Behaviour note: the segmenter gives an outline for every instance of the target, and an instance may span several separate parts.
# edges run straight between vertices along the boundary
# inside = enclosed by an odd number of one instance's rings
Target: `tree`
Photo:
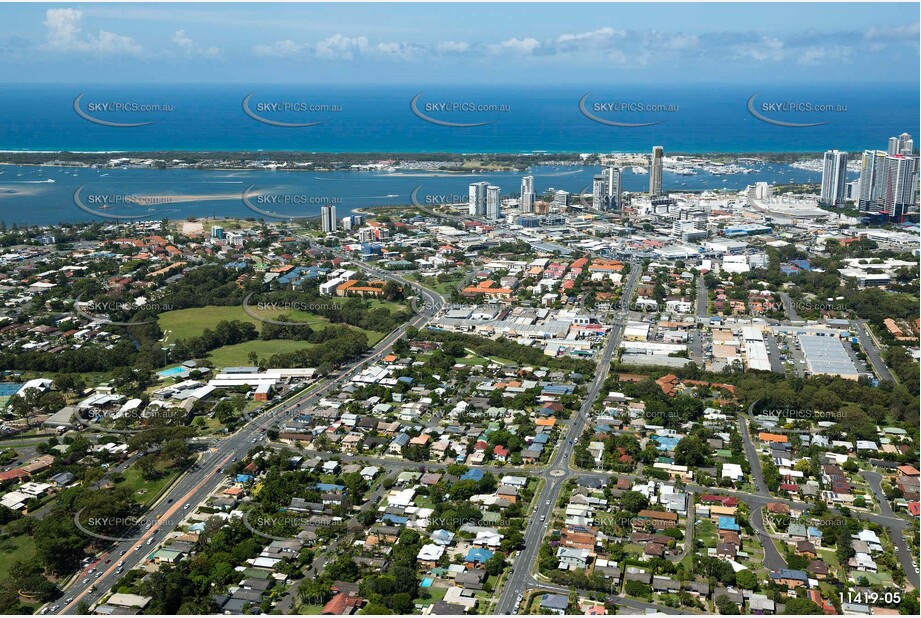
[[[632,513],[636,513],[648,507],[649,503],[648,499],[641,493],[634,491],[626,491],[622,496],[620,502],[623,509]]]
[[[736,582],[738,586],[746,590],[757,590],[758,584],[757,577],[749,570],[743,570],[736,573]]]
[[[503,554],[497,552],[487,560],[484,566],[486,573],[490,576],[497,576],[502,573],[506,566],[506,560]]]
[[[675,449],[675,462],[680,465],[685,465],[691,467],[699,467],[707,464],[709,460],[710,449],[699,437],[692,435],[681,439]]]
[[[716,607],[721,615],[739,615],[740,613],[737,605],[726,595],[719,595],[716,599]]]

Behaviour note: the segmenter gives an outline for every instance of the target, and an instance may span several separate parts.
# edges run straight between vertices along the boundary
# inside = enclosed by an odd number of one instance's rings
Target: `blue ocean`
[[[705,86],[674,88],[567,87],[552,85],[522,89],[485,87],[468,91],[450,87],[333,88],[261,86],[115,86],[9,85],[0,90],[0,151],[233,151],[276,150],[309,152],[450,152],[454,153],[605,152],[648,152],[653,145],[664,145],[666,153],[753,152],[813,152],[833,148],[855,151],[886,146],[887,137],[905,132],[918,136],[918,90],[907,87],[782,89]],[[282,216],[317,215],[322,204],[336,204],[339,215],[371,206],[465,201],[469,182],[484,180],[501,187],[504,194],[517,194],[524,171],[474,174],[427,171],[299,171],[33,167],[0,164],[0,219],[9,224],[51,224],[68,221],[106,220],[76,206],[77,200],[99,213],[157,220],[162,218],[259,216],[248,205]],[[756,181],[818,183],[821,173],[778,164],[747,163],[748,173],[679,175],[665,171],[664,184],[667,190],[740,189]],[[556,188],[575,193],[589,191],[594,167],[545,165],[532,168],[537,192]],[[629,191],[645,191],[649,176],[627,168],[623,187]],[[826,124],[807,127],[778,126],[756,118],[747,107],[753,94],[761,115],[786,122]],[[784,110],[780,103],[823,105],[825,111]],[[605,121],[649,125],[637,127],[612,126]]]
[[[831,148],[850,150],[885,147],[887,137],[904,132],[919,134],[919,91],[917,85],[811,86],[621,86],[611,83],[577,86],[547,84],[525,87],[472,86],[468,88],[416,86],[375,87],[236,85],[105,86],[93,85],[4,85],[0,91],[0,150],[141,151],[164,150],[275,150],[317,152],[493,152],[500,153],[649,151],[653,145],[663,145],[667,153],[822,151]],[[777,126],[756,118],[747,107],[752,96],[757,112],[778,120],[803,124],[826,123],[810,127]],[[599,119],[630,124],[658,123],[639,127],[612,126],[589,118],[579,108],[582,98],[585,111]],[[101,125],[79,116],[73,105],[79,96],[78,110],[105,123],[143,125],[131,127]],[[439,122],[482,126],[446,126],[424,120],[412,112],[410,103],[418,96],[416,107],[421,114]],[[247,107],[258,120],[244,112],[243,100],[250,96]],[[271,123],[311,125],[290,127]]]

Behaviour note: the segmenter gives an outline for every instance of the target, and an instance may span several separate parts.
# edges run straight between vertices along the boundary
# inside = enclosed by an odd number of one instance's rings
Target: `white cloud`
[[[450,40],[441,42],[436,45],[436,50],[440,53],[446,54],[451,53],[463,53],[469,51],[471,47],[469,43]]]
[[[317,43],[314,47],[314,53],[319,57],[324,59],[341,60],[352,60],[357,56],[361,55],[369,50],[369,45],[367,37],[348,37],[338,33]]]
[[[736,59],[749,60],[754,60],[758,62],[779,61],[783,59],[784,55],[784,42],[775,38],[764,36],[759,41],[749,44],[741,44],[733,46],[732,50]]]
[[[883,40],[891,42],[897,40],[909,40],[916,43],[921,29],[919,29],[919,22],[902,26],[890,27],[872,27],[863,34],[865,38],[871,40]]]
[[[185,30],[181,29],[175,32],[172,38],[173,42],[177,44],[187,55],[202,56],[210,58],[218,56],[221,51],[216,47],[210,47],[204,48],[197,45],[194,40],[187,36]]]
[[[841,46],[822,47],[818,46],[806,48],[796,61],[800,64],[808,66],[817,66],[827,63],[844,62],[851,58],[852,52],[849,47]]]
[[[595,30],[579,33],[565,33],[561,35],[556,39],[556,43],[561,45],[585,43],[585,42],[594,43],[611,40],[616,37],[619,38],[624,36],[625,32],[621,30],[615,30],[610,27],[603,27]]]
[[[84,35],[81,30],[82,12],[76,9],[65,8],[61,9],[47,9],[44,24],[46,31],[46,49],[57,51],[91,53],[109,55],[139,55],[142,50],[141,46],[130,37],[116,34],[101,29],[97,35],[89,34]]]
[[[423,46],[402,42],[396,43],[381,43],[374,46],[369,50],[373,54],[385,56],[402,60],[411,60],[426,54],[428,50]]]
[[[528,37],[529,38],[519,39],[514,37],[503,41],[497,45],[489,45],[488,48],[491,53],[495,54],[499,54],[510,51],[516,53],[527,55],[533,54],[535,50],[539,48],[541,44],[538,40]]]
[[[299,55],[308,46],[297,43],[291,40],[283,40],[275,42],[271,45],[255,45],[252,50],[257,56],[268,57],[290,57]]]

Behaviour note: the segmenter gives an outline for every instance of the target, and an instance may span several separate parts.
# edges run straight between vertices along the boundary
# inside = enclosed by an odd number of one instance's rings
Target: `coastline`
[[[590,167],[599,165],[601,159],[614,155],[645,157],[648,153],[631,151],[588,153],[560,152],[484,153],[416,152],[320,152],[296,151],[98,151],[94,152],[58,151],[6,151],[0,151],[0,166],[99,167],[142,167],[148,169],[217,169],[238,171],[269,168],[281,172],[324,172],[350,170],[365,171],[354,167],[382,170],[382,165],[416,163],[440,163],[449,164],[436,167],[402,167],[403,171],[421,169],[448,174],[468,174],[472,172],[523,171],[533,165],[551,164]],[[668,152],[668,156],[721,161],[753,159],[769,163],[788,163],[820,158],[823,153],[812,151],[742,152],[676,152]],[[112,159],[129,160],[115,164]]]

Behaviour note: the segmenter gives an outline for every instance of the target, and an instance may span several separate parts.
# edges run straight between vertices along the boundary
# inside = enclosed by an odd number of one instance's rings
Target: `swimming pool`
[[[185,367],[181,366],[175,367],[158,372],[158,375],[162,377],[173,377],[187,373],[188,371]]]

